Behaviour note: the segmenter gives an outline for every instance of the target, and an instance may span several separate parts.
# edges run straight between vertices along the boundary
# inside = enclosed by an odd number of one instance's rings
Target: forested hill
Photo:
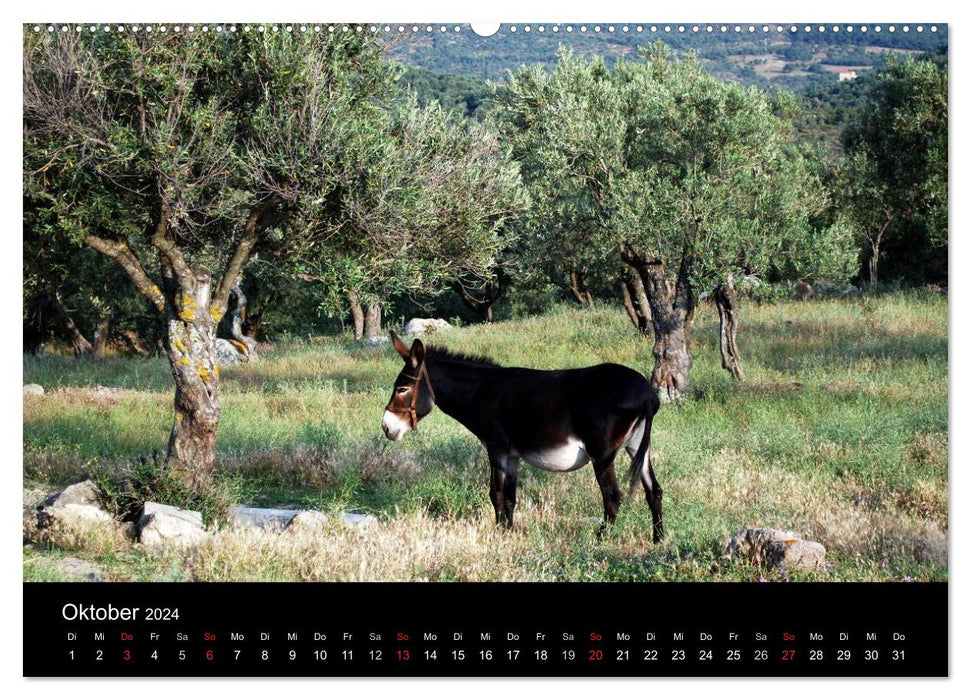
[[[941,24],[937,31],[856,34],[804,33],[761,36],[726,34],[699,35],[674,33],[620,34],[583,34],[545,31],[480,37],[467,30],[456,34],[410,37],[391,53],[407,66],[400,83],[414,92],[423,106],[433,100],[465,117],[479,118],[490,106],[493,92],[488,80],[501,81],[507,71],[532,62],[553,65],[558,45],[570,46],[576,53],[603,55],[609,61],[620,56],[634,56],[638,47],[659,39],[678,51],[695,50],[710,73],[723,80],[734,80],[767,88],[792,90],[804,105],[795,122],[802,141],[817,144],[830,155],[838,155],[840,135],[849,115],[858,108],[875,71],[892,54],[905,56],[930,54],[941,65],[947,64],[947,26]],[[838,72],[855,70],[856,79],[839,81]],[[767,49],[769,54],[756,55],[753,51]]]
[[[901,24],[891,33],[885,25],[879,33],[871,26],[867,32],[842,30],[820,32],[816,25],[810,33],[801,24],[796,32],[775,30],[778,25],[768,25],[770,32],[763,32],[760,24],[751,33],[747,24],[737,33],[733,24],[721,32],[721,25],[713,25],[713,32],[692,31],[693,24],[682,34],[676,25],[642,26],[643,31],[636,32],[637,25],[628,25],[629,32],[622,32],[622,25],[573,25],[570,33],[563,25],[554,33],[554,25],[530,26],[528,33],[522,24],[512,33],[506,25],[492,37],[479,37],[466,25],[458,32],[422,31],[399,42],[391,52],[394,57],[407,65],[440,73],[490,80],[502,80],[508,72],[526,64],[553,65],[559,46],[567,46],[580,55],[601,55],[610,63],[620,57],[635,57],[639,48],[661,39],[677,52],[696,51],[710,73],[719,78],[764,86],[774,85],[799,92],[810,84],[833,84],[840,72],[856,71],[859,76],[881,64],[887,53],[919,53],[939,50],[947,45],[947,24],[938,24],[932,33],[930,24],[909,26],[905,33]]]

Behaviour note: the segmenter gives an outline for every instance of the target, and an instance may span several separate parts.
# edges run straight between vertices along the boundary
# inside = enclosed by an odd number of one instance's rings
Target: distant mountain
[[[542,33],[535,24],[527,34],[521,24],[514,34],[504,27],[498,34],[486,38],[476,35],[465,25],[460,32],[423,32],[398,39],[389,54],[407,67],[400,82],[415,93],[422,104],[435,100],[460,115],[479,118],[490,107],[492,90],[487,81],[502,82],[510,71],[529,64],[553,65],[560,45],[569,47],[577,54],[603,56],[609,64],[621,57],[636,58],[639,48],[662,40],[677,53],[695,51],[709,72],[720,79],[757,85],[767,89],[786,89],[797,93],[804,107],[795,124],[801,142],[814,143],[830,156],[840,152],[839,137],[849,114],[858,107],[872,74],[890,54],[911,55],[930,53],[946,64],[948,29],[944,23],[933,33],[926,24],[923,31],[881,31],[827,32],[781,31],[762,32],[762,25],[736,33],[732,24],[723,34],[718,24],[712,33],[677,32],[677,25],[643,26],[640,34],[632,24],[626,34],[618,24],[612,33],[603,24],[599,33],[589,24],[585,33],[575,24],[571,33],[563,26],[545,25]],[[671,26],[672,32],[664,32],[664,26]]]
[[[492,37],[480,37],[464,25],[459,32],[421,31],[396,42],[390,55],[407,65],[439,73],[496,81],[504,80],[508,72],[526,64],[553,64],[560,45],[568,46],[579,55],[601,55],[610,63],[620,57],[636,57],[639,48],[660,40],[679,53],[695,50],[711,74],[723,79],[764,86],[774,85],[798,91],[811,84],[836,84],[839,74],[853,71],[859,76],[879,65],[888,53],[920,53],[938,50],[947,45],[948,27],[940,23],[934,33],[926,23],[920,33],[913,24],[906,33],[899,24],[892,33],[885,27],[878,34],[871,26],[867,32],[831,31],[819,32],[817,25],[808,33],[801,24],[794,33],[787,24],[781,33],[771,24],[765,33],[761,24],[749,33],[749,25],[740,25],[742,31],[736,33],[734,25],[727,25],[724,33],[717,24],[709,34],[703,24],[696,33],[689,24],[683,34],[677,25],[646,25],[626,25],[629,32],[622,32],[623,25],[543,25],[542,33],[537,25],[517,25],[517,31],[512,33],[506,25]]]

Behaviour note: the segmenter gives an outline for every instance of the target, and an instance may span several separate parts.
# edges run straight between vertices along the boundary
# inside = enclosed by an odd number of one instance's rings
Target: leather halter
[[[402,376],[415,382],[412,388],[412,397],[410,406],[407,410],[409,417],[411,430],[417,431],[418,422],[416,409],[418,398],[418,389],[423,379],[425,382],[432,402],[435,403],[436,399],[426,368],[424,361],[419,368],[417,376],[413,377],[406,375]],[[386,409],[386,410],[392,413],[401,414],[406,412],[405,410],[397,409],[393,407],[394,400],[393,396]]]

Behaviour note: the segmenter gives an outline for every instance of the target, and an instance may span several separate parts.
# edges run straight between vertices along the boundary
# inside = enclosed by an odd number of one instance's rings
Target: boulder
[[[68,528],[85,530],[112,521],[112,517],[101,508],[101,492],[91,479],[68,486],[62,491],[49,497],[38,506],[37,526],[41,529],[50,528],[55,522]]]
[[[35,383],[23,385],[23,395],[39,396],[43,396],[45,392],[42,386]]]
[[[796,571],[815,571],[823,568],[826,551],[824,546],[820,543],[802,539],[798,533],[768,528],[755,528],[749,527],[738,531],[731,539],[726,549],[727,556],[747,560],[757,565],[772,568],[778,567]]]
[[[75,504],[100,507],[102,494],[100,490],[92,480],[87,480],[69,486],[60,492],[50,497],[42,504],[41,508],[52,508],[61,507],[70,504]]]
[[[301,511],[292,517],[285,530],[291,534],[296,534],[311,533],[326,529],[330,526],[331,522],[327,515],[318,511]]]
[[[401,330],[401,334],[411,336],[415,336],[430,335],[446,331],[452,328],[451,324],[442,319],[431,319],[413,318],[406,323]]]
[[[356,513],[343,513],[340,518],[341,524],[347,527],[365,529],[370,527],[378,523],[378,519],[372,515]]]
[[[810,572],[822,570],[825,563],[826,548],[820,543],[806,540],[771,542],[766,549],[768,563],[772,567],[778,567],[788,570]]]
[[[105,524],[113,522],[113,518],[98,506],[69,503],[55,508],[48,508],[41,511],[38,522],[41,528],[49,528],[56,524],[60,527],[77,531],[86,531],[99,528]]]
[[[146,501],[142,515],[138,522],[138,534],[141,544],[150,548],[160,548],[169,543],[179,547],[190,547],[197,544],[207,538],[208,534],[203,527],[201,513]]]
[[[284,530],[300,512],[299,510],[244,507],[230,508],[229,517],[231,522],[239,527],[266,530]]]
[[[223,338],[217,338],[215,346],[216,360],[218,366],[222,367],[248,361],[248,357],[240,348],[231,341]]]

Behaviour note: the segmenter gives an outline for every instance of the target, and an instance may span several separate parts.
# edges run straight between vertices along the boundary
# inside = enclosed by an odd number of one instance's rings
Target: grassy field
[[[737,384],[720,368],[716,315],[704,306],[695,318],[693,397],[680,405],[664,405],[655,421],[652,447],[656,474],[665,491],[666,541],[652,545],[649,513],[642,494],[624,503],[616,526],[601,540],[596,536],[603,507],[591,468],[554,475],[524,465],[520,477],[516,529],[497,532],[488,495],[489,467],[483,448],[465,429],[437,410],[401,443],[389,443],[380,432],[380,419],[401,362],[390,347],[365,347],[341,337],[280,344],[257,363],[223,371],[218,463],[219,481],[236,503],[372,513],[381,521],[365,531],[335,526],[314,535],[272,535],[222,530],[207,544],[190,553],[152,553],[116,537],[24,547],[24,580],[68,580],[78,560],[94,564],[105,580],[700,580],[946,580],[948,515],[947,300],[938,294],[899,293],[852,299],[744,305],[739,340],[749,383]],[[24,381],[44,385],[45,397],[24,396],[24,503],[90,475],[124,475],[138,456],[164,449],[171,423],[172,382],[165,359],[109,358],[102,363],[24,356]],[[637,337],[621,310],[607,307],[584,311],[563,307],[543,317],[455,329],[439,339],[451,349],[488,354],[501,363],[547,369],[616,361],[650,374],[650,342]],[[723,548],[734,531],[748,525],[791,529],[828,547],[828,569],[812,576],[768,571],[724,559]],[[627,457],[618,459],[618,473],[627,473]]]

